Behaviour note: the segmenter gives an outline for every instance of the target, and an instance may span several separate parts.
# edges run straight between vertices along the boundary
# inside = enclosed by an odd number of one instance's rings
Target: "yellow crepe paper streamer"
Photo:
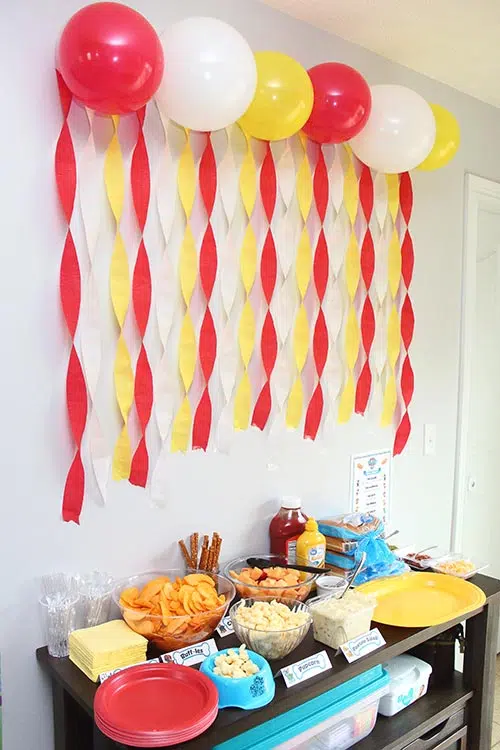
[[[295,322],[293,334],[293,348],[297,374],[288,398],[286,417],[286,426],[291,429],[298,429],[301,420],[304,406],[304,394],[302,380],[302,372],[306,362],[310,339],[310,329],[307,314],[304,303],[304,299],[310,283],[312,272],[313,254],[307,226],[303,227],[297,250],[295,273],[300,296],[300,303]],[[303,191],[301,212],[305,222],[311,207],[305,190]],[[299,197],[299,182],[304,180],[305,171],[301,175],[300,168],[297,177],[297,193]],[[308,161],[304,150],[304,159],[301,165]]]
[[[353,231],[351,232],[345,258],[345,264],[346,284],[350,302],[352,303],[355,297],[359,283],[361,270],[360,261],[360,253],[356,237]]]
[[[358,181],[353,161],[351,149],[349,147],[345,148],[348,158],[347,168],[344,175],[343,192],[343,202],[351,223],[351,226],[354,226],[359,204],[359,192]]]
[[[255,346],[256,332],[255,318],[249,297],[256,277],[257,269],[257,242],[250,221],[255,206],[257,195],[257,170],[252,150],[250,137],[244,132],[246,140],[246,152],[240,169],[239,182],[240,195],[248,218],[248,224],[246,228],[240,252],[240,273],[245,292],[245,301],[240,318],[238,333],[238,343],[244,370],[242,377],[236,389],[233,412],[233,425],[236,430],[247,430],[250,422],[252,402],[252,389],[248,369]]]
[[[394,300],[398,292],[401,277],[402,265],[401,247],[397,230],[394,228],[389,245],[388,260],[388,273],[389,289]]]
[[[381,426],[386,427],[392,424],[397,403],[396,366],[401,346],[400,321],[396,303],[396,299],[400,285],[402,265],[401,248],[396,222],[399,210],[399,174],[388,174],[386,178],[388,198],[388,214],[392,218],[393,229],[388,250],[388,286],[392,301],[392,306],[388,321],[387,342],[387,377],[384,391],[381,421]]]
[[[120,223],[123,210],[125,190],[125,178],[123,158],[118,136],[119,116],[112,116],[114,130],[112,138],[105,155],[104,176],[106,191],[116,225],[116,232],[110,270],[110,291],[113,308],[119,328],[119,332],[114,367],[114,380],[116,397],[123,424],[120,435],[115,445],[112,463],[112,475],[115,480],[127,479],[130,475],[131,459],[131,445],[127,427],[128,416],[133,402],[134,379],[130,356],[123,334],[123,328],[130,301],[130,279],[128,259],[123,240],[120,233]]]
[[[388,204],[389,212],[392,218],[393,224],[396,220],[399,208],[399,174],[387,174],[386,177],[388,193]]]
[[[313,177],[312,172],[307,154],[307,139],[301,132],[300,139],[303,150],[303,157],[299,166],[296,179],[296,190],[297,198],[300,210],[304,223],[306,222],[311,208],[313,197]]]
[[[246,430],[249,426],[251,410],[252,396],[251,384],[248,372],[250,362],[255,345],[256,329],[255,316],[250,301],[249,296],[255,280],[257,269],[257,242],[250,222],[246,229],[240,253],[240,269],[246,297],[240,319],[238,334],[238,340],[244,371],[242,378],[236,390],[233,417],[233,423],[236,430]]]
[[[196,336],[189,310],[192,295],[195,287],[198,270],[198,262],[195,242],[189,222],[194,203],[196,188],[196,169],[188,131],[186,129],[186,142],[179,160],[177,183],[180,200],[186,216],[186,226],[179,256],[179,273],[181,290],[186,309],[181,328],[179,340],[179,369],[184,391],[183,401],[174,419],[172,430],[171,447],[172,452],[187,451],[189,447],[192,422],[192,413],[188,395],[194,378],[197,353]]]

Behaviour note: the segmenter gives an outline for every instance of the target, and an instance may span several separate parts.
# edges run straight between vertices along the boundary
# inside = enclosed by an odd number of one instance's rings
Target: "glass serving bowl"
[[[277,567],[287,569],[287,558],[279,555],[270,555],[254,554],[232,560],[224,568],[224,574],[234,585],[241,598],[266,597],[292,599],[305,602],[318,575],[290,570],[290,572],[298,576],[297,584],[288,584],[281,580],[271,578],[251,579],[250,572],[254,570],[247,563],[248,558],[255,557],[269,562],[269,565],[263,568],[264,572],[269,569]],[[317,574],[325,571],[321,570]]]
[[[295,599],[273,599],[269,597],[257,597],[259,598],[244,599],[231,606],[230,615],[234,631],[240,641],[253,651],[270,660],[282,659],[293,651],[303,641],[311,626],[312,618],[307,605]],[[278,601],[288,607],[292,612],[304,612],[307,616],[303,624],[291,628],[276,630],[264,630],[241,624],[237,618],[238,609],[245,606],[249,606],[259,601]]]
[[[132,630],[144,636],[159,649],[164,652],[182,648],[209,638],[213,633],[226,613],[236,593],[234,585],[225,578],[214,573],[207,573],[203,571],[192,571],[211,577],[215,584],[215,589],[218,595],[224,595],[226,602],[214,609],[181,615],[164,614],[152,614],[144,610],[125,606],[120,601],[121,594],[125,589],[136,588],[141,591],[145,585],[156,578],[168,577],[172,583],[177,578],[183,578],[186,570],[176,569],[165,569],[146,572],[121,580],[113,591],[113,599],[120,609],[123,618]]]

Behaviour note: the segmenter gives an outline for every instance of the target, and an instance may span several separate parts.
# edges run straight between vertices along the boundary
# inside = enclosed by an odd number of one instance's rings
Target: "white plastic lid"
[[[301,498],[294,496],[283,496],[281,500],[281,507],[288,509],[297,509],[301,508]]]

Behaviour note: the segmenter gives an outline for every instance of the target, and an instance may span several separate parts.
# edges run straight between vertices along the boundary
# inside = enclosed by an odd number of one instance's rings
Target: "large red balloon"
[[[144,106],[156,92],[162,79],[164,65],[162,45],[153,27],[141,14],[123,4],[111,2],[102,2],[86,6],[72,16],[63,31],[58,47],[57,62],[61,74],[69,89],[77,99],[90,108],[104,114],[123,114],[137,110]]]
[[[303,129],[306,135],[311,139],[319,143],[340,143],[351,139],[361,131],[367,122],[371,109],[371,94],[369,85],[357,70],[347,65],[335,62],[330,62],[317,65],[308,71],[314,90],[314,103],[311,115]]]

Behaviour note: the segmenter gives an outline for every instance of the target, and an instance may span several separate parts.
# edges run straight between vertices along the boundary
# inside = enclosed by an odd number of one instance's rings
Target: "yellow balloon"
[[[435,104],[429,104],[432,110],[436,121],[436,139],[433,147],[429,155],[417,168],[424,171],[432,171],[441,168],[450,162],[456,154],[460,144],[460,127],[454,115],[442,106]]]
[[[249,108],[239,121],[240,126],[249,135],[259,139],[273,141],[287,138],[301,130],[311,114],[314,96],[312,83],[306,70],[293,58],[278,52],[265,51],[255,53],[257,68],[257,87],[255,96]]]

